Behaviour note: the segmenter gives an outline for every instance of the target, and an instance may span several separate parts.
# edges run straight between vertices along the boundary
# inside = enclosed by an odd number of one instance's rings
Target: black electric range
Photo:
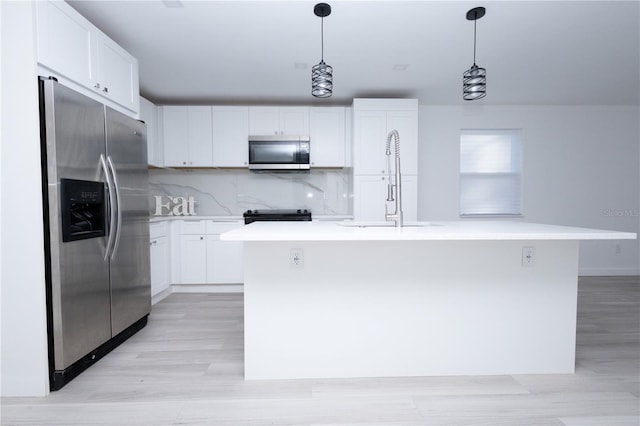
[[[243,215],[245,224],[249,224],[256,221],[310,221],[312,220],[310,211],[306,209],[276,209],[272,210],[266,209],[261,209],[259,210],[247,210]]]

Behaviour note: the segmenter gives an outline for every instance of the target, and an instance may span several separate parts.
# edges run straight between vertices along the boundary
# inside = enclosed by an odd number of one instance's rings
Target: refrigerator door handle
[[[120,206],[121,202],[121,198],[119,189],[119,185],[115,168],[114,164],[111,157],[107,155],[107,163],[113,180],[113,184],[115,189],[116,207],[116,215],[117,221],[115,239],[111,253],[111,259],[117,251],[119,244],[121,234],[122,214],[122,210]]]
[[[115,227],[117,218],[116,213],[116,207],[115,192],[109,171],[103,154],[100,154],[100,162],[104,172],[107,184],[107,189],[109,201],[109,212],[110,212],[108,228],[109,235],[105,251],[104,260],[106,261],[109,257],[112,251],[116,231]]]

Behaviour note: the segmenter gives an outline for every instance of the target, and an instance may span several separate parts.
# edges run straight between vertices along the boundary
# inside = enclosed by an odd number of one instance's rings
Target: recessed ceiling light
[[[297,69],[304,70],[308,69],[308,64],[306,63],[294,63],[294,68]]]
[[[168,8],[183,8],[184,6],[181,0],[162,0],[163,4]]]
[[[406,64],[395,64],[392,68],[392,70],[397,71],[405,71],[408,67],[410,65]]]

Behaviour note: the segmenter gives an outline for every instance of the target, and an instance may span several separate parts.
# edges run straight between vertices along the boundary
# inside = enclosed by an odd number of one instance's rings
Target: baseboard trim
[[[169,287],[159,293],[156,294],[152,296],[152,305],[154,305],[161,301],[173,293],[172,288],[170,285]]]
[[[640,267],[638,268],[579,268],[578,272],[579,276],[636,276],[640,275]]]
[[[152,305],[154,305],[161,301],[170,295],[174,293],[243,293],[244,291],[242,283],[234,283],[230,284],[172,284],[166,289],[152,296]]]

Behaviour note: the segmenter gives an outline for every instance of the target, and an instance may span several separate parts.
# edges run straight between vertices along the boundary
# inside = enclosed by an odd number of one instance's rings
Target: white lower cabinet
[[[170,287],[170,255],[169,236],[161,236],[163,237],[154,238],[150,240],[151,292],[152,296],[156,295]]]
[[[219,235],[207,235],[207,282],[216,284],[231,283],[241,283],[244,281],[243,268],[243,242],[221,241]]]
[[[151,291],[152,297],[169,288],[171,283],[171,256],[169,230],[169,224],[166,222],[154,222],[150,224],[150,269]]]
[[[244,225],[240,222],[218,222],[211,220],[185,220],[175,224],[179,227],[179,246],[177,252],[177,263],[179,274],[174,274],[175,284],[234,284],[243,282],[243,244],[239,242],[220,241],[220,234]]]
[[[205,235],[180,235],[180,275],[182,284],[203,284],[207,282],[206,264],[207,260],[206,245]]]
[[[385,221],[385,204],[390,214],[395,211],[395,202],[387,202],[388,183],[388,179],[387,175],[362,175],[360,176],[354,176],[354,216],[356,220],[363,221]],[[404,221],[417,221],[417,176],[411,175],[407,176],[402,176],[402,208]]]

